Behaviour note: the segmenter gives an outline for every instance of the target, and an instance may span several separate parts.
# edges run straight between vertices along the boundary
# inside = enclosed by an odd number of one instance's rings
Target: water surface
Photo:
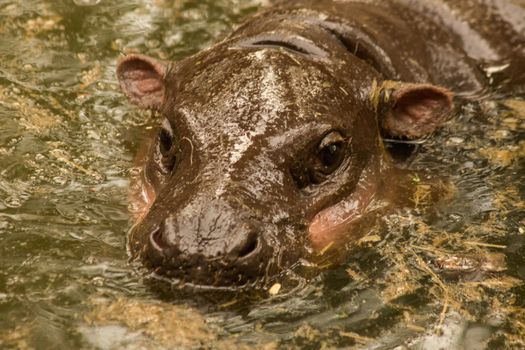
[[[132,159],[148,130],[157,123],[156,117],[130,106],[118,90],[114,64],[123,53],[138,52],[165,59],[181,59],[223,37],[243,16],[259,8],[256,0],[152,0],[5,0],[0,3],[0,253],[0,347],[28,349],[156,349],[160,348],[289,349],[349,348],[384,349],[453,348],[479,349],[482,343],[493,349],[525,347],[525,199],[525,107],[524,96],[500,96],[495,92],[475,101],[463,101],[455,116],[435,137],[425,141],[409,170],[414,172],[414,185],[420,187],[416,208],[400,211],[385,218],[383,224],[349,249],[351,254],[342,266],[316,266],[310,278],[285,284],[276,296],[263,291],[255,295],[231,294],[197,297],[188,293],[165,293],[166,286],[157,286],[128,263],[124,240],[129,224],[127,193],[128,180],[136,170]],[[426,206],[426,172],[442,178],[442,201],[436,206]],[[457,258],[466,254],[480,265],[467,273]]]

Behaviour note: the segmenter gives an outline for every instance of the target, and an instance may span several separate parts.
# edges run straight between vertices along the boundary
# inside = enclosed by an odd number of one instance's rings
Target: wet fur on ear
[[[131,102],[143,108],[159,111],[162,107],[165,91],[165,86],[164,82],[167,69],[167,65],[160,61],[147,56],[136,54],[132,54],[126,56],[119,60],[116,71],[121,89]]]
[[[452,92],[442,87],[429,84],[424,84],[408,83],[389,81],[383,81],[380,87],[375,86],[373,89],[372,102],[376,110],[379,126],[384,137],[387,136],[412,139],[421,137],[431,133],[446,120],[451,113],[453,108],[453,96]]]

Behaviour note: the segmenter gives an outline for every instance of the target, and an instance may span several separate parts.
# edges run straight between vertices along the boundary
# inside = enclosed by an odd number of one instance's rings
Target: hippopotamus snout
[[[247,210],[238,208],[222,199],[204,202],[197,200],[187,205],[179,211],[169,213],[160,224],[149,229],[149,241],[146,248],[142,248],[138,253],[147,256],[146,261],[150,261],[150,267],[155,269],[159,274],[196,284],[210,285],[227,284],[243,285],[252,281],[264,274],[273,254],[273,250],[268,243],[268,227]]]

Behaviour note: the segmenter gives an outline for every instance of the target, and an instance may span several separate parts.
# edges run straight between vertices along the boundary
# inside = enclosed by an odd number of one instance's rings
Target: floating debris
[[[269,290],[269,294],[272,295],[277,295],[281,289],[281,287],[282,287],[280,283],[275,283]]]
[[[511,65],[509,64],[503,64],[505,65],[493,66],[492,66],[484,68],[485,71],[488,77],[491,77],[493,74],[501,72],[508,68]]]

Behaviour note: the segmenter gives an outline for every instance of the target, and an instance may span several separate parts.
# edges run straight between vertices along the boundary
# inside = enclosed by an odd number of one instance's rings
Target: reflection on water
[[[133,169],[133,155],[155,118],[130,107],[118,90],[114,75],[115,61],[124,52],[142,52],[156,57],[178,59],[202,49],[228,31],[244,15],[258,8],[254,0],[189,1],[101,0],[13,1],[0,2],[0,126],[0,348],[85,348],[118,349],[196,348],[253,349],[348,347],[376,349],[404,348],[456,348],[475,349],[488,342],[492,348],[525,346],[525,290],[522,282],[525,277],[525,184],[525,104],[519,97],[462,104],[459,115],[423,146],[412,167],[442,176],[448,199],[436,208],[425,206],[425,178],[414,177],[415,186],[420,186],[417,208],[387,216],[383,226],[357,243],[346,263],[338,267],[325,266],[323,272],[292,286],[287,284],[274,296],[220,295],[196,300],[194,296],[161,294],[126,262],[125,233],[128,227],[127,184]]]

